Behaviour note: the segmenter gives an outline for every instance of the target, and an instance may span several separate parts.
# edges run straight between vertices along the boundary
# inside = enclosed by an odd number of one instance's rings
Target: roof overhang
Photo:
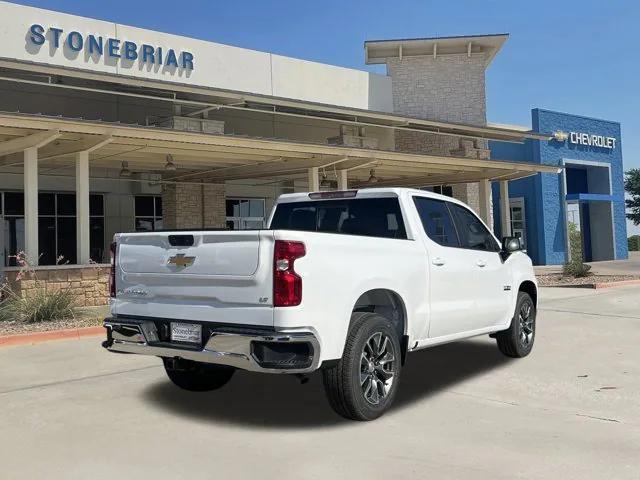
[[[559,173],[558,167],[517,162],[399,152],[239,136],[196,133],[153,127],[129,126],[120,124],[34,115],[0,113],[0,144],[41,132],[56,132],[60,137],[38,150],[42,173],[53,172],[74,166],[74,152],[87,145],[91,145],[90,159],[92,167],[119,168],[122,161],[127,161],[132,171],[164,173],[162,182],[218,182],[247,179],[267,179],[279,181],[306,177],[309,168],[317,167],[332,175],[335,170],[347,170],[350,184],[357,186],[366,185],[371,169],[375,169],[379,186],[423,186],[474,182],[482,180],[511,180],[542,173]],[[10,155],[0,161],[0,168],[21,165],[22,156]],[[169,153],[180,169],[176,172],[163,172],[165,160]]]
[[[489,35],[440,37],[405,39],[377,40],[364,41],[366,64],[385,64],[388,58],[398,58],[429,55],[435,57],[442,55],[485,55],[485,67],[488,66],[509,36],[508,34],[493,34]]]
[[[171,83],[103,73],[95,73],[60,67],[54,67],[38,64],[11,61],[0,59],[0,68],[11,69],[8,73],[0,73],[0,80],[41,86],[49,88],[90,92],[150,99],[182,105],[195,111],[210,108],[216,108],[256,112],[268,115],[277,115],[310,118],[337,123],[379,127],[482,139],[512,142],[521,142],[527,139],[546,140],[551,139],[551,134],[498,126],[473,125],[416,118],[389,113],[336,106],[283,98]],[[46,79],[39,80],[34,78],[33,71],[47,75],[57,75],[69,77],[71,81],[63,83],[52,83]],[[16,77],[14,72],[20,69],[28,71],[30,76]],[[79,84],[78,79],[92,82],[90,87]]]

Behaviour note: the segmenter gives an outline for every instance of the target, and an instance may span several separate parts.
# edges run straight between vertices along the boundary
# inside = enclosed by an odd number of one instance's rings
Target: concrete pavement
[[[510,360],[500,355],[493,341],[485,337],[410,354],[395,407],[377,422],[361,423],[346,422],[332,413],[323,394],[318,374],[305,386],[290,377],[239,373],[221,391],[199,394],[180,391],[167,381],[158,359],[103,353],[97,338],[0,349],[0,478],[94,479],[131,478],[264,478],[296,479],[321,478],[458,478],[503,479],[523,478],[640,479],[640,286],[611,290],[543,289],[534,353],[524,360]]]

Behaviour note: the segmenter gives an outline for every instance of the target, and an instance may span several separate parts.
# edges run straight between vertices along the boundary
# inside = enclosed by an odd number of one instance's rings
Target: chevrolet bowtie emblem
[[[195,256],[184,256],[186,255],[181,253],[169,258],[168,264],[173,265],[177,267],[184,267],[191,266],[195,260]]]

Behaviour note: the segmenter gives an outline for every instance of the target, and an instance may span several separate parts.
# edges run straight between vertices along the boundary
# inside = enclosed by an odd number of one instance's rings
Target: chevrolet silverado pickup
[[[397,188],[373,188],[357,190],[286,194],[278,198],[266,229],[238,231],[164,231],[118,234],[114,237],[110,278],[111,316],[104,321],[108,337],[103,344],[109,351],[160,356],[170,380],[179,387],[193,391],[217,390],[229,381],[237,368],[257,372],[305,375],[320,369],[330,406],[347,419],[371,420],[380,416],[393,402],[408,352],[473,336],[491,335],[502,353],[513,358],[528,356],[534,344],[537,297],[537,286],[530,259],[522,249],[518,238],[506,237],[501,244],[474,212],[458,200],[421,190]]]

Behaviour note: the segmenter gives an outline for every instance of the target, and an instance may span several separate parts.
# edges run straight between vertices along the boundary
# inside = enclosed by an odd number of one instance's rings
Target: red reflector
[[[109,283],[109,287],[110,297],[115,299],[116,295],[116,283],[115,279],[116,261],[116,257],[117,245],[115,241],[110,244],[110,264]]]
[[[305,244],[301,242],[276,240],[274,250],[273,279],[273,296],[274,306],[279,307],[296,306],[300,304],[302,299],[302,278],[295,272],[294,267],[295,260],[306,255]]]
[[[348,198],[352,198],[356,196],[358,191],[356,190],[348,190],[344,191],[334,191],[318,192],[310,193],[309,196],[310,199],[329,199]]]

